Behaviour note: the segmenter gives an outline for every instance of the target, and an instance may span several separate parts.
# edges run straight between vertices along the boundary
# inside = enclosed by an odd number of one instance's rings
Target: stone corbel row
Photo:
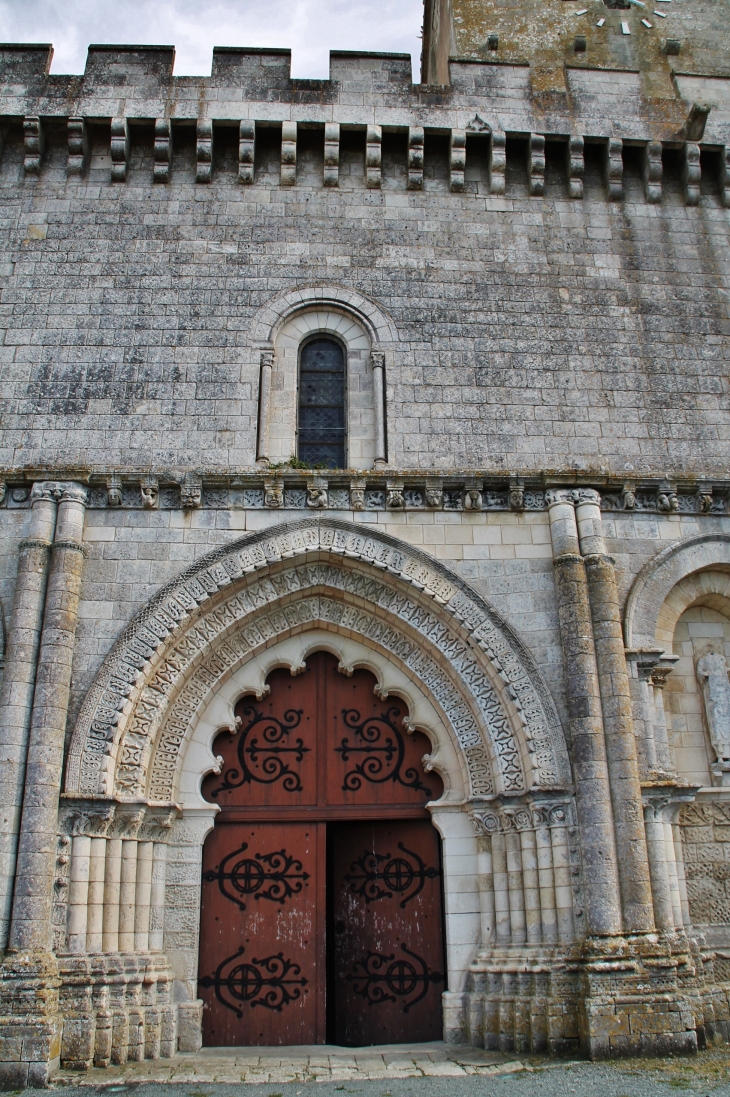
[[[584,932],[581,887],[581,873],[574,805],[571,800],[542,802],[529,801],[505,804],[491,803],[470,813],[478,844],[483,949],[511,947],[568,945]]]
[[[479,127],[450,130],[449,151],[450,190],[457,193],[465,191],[466,140],[470,132],[490,137],[490,194],[505,194],[506,134],[497,128],[493,130],[479,119]],[[86,119],[79,117],[68,118],[68,174],[82,177],[89,165],[89,144]],[[155,119],[153,181],[159,184],[170,181],[173,127],[170,118]],[[604,180],[607,196],[612,202],[623,199],[623,140],[612,136],[606,141],[604,155]],[[126,181],[130,151],[128,119],[119,116],[111,120],[111,179],[117,182]],[[24,118],[25,174],[39,175],[46,146],[45,124],[39,116]],[[650,140],[643,149],[643,177],[646,200],[651,204],[662,201],[662,143]],[[699,142],[687,141],[682,146],[682,185],[687,206],[699,204],[701,174]],[[196,122],[196,182],[206,184],[212,181],[214,121],[201,119]],[[296,121],[282,122],[280,182],[284,186],[296,185],[298,130]],[[545,135],[534,133],[528,137],[528,188],[531,196],[543,196],[545,181]],[[583,198],[584,137],[570,134],[566,146],[566,156],[569,198]],[[378,190],[382,184],[382,125],[369,125],[366,129],[366,186]],[[239,181],[244,184],[254,183],[256,122],[244,119],[239,125]],[[408,190],[423,188],[424,127],[411,125],[408,130]],[[339,183],[340,123],[325,123],[324,186],[337,187]],[[730,145],[721,149],[720,187],[723,204],[730,208]]]
[[[65,935],[69,954],[162,951],[165,897],[166,843],[173,823],[181,812],[174,804],[151,806],[145,803],[121,803],[116,801],[79,799],[63,796],[60,808],[56,887],[56,906],[66,910],[66,925],[57,926],[62,940]]]

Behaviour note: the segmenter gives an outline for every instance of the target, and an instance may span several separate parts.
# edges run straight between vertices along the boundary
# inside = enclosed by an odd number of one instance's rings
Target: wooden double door
[[[307,659],[307,669],[296,678],[281,670],[269,675],[270,694],[260,702],[245,697],[237,707],[238,728],[219,735],[213,750],[224,759],[220,775],[205,779],[204,796],[222,808],[204,847],[199,976],[199,993],[205,1004],[203,1032],[206,1046],[260,1046],[333,1042],[347,1046],[439,1039],[442,1032],[441,994],[445,987],[440,846],[425,803],[442,795],[441,781],[421,765],[429,742],[403,728],[406,707],[396,699],[379,700],[373,676],[364,670],[345,678],[332,655],[320,652]]]

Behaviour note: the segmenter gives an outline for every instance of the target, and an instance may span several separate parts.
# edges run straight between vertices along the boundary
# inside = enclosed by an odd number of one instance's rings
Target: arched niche
[[[285,294],[264,306],[254,318],[251,329],[252,341],[260,359],[257,459],[262,464],[284,462],[297,453],[297,404],[299,361],[303,343],[317,335],[328,336],[340,343],[345,356],[347,441],[346,467],[357,469],[366,469],[387,463],[386,396],[385,392],[387,360],[394,352],[398,334],[391,319],[373,302],[359,294],[336,287],[307,287]]]
[[[680,778],[705,788],[728,781],[713,751],[713,729],[709,726],[707,685],[702,672],[707,655],[718,655],[725,661],[730,653],[730,536],[720,533],[704,534],[670,546],[648,563],[636,579],[627,601],[625,623],[627,647],[636,651],[663,652],[672,673],[660,676],[663,698],[661,704],[672,764]]]

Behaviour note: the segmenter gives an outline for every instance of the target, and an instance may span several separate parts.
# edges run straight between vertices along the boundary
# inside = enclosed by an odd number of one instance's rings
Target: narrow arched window
[[[346,437],[345,416],[345,361],[342,346],[333,339],[316,338],[303,345],[300,358],[298,416],[298,458],[312,467],[319,464],[329,468],[345,468]]]

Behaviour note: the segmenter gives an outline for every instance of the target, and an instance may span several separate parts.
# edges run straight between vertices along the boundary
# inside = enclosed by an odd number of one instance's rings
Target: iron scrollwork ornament
[[[405,743],[403,735],[397,725],[400,710],[394,706],[376,716],[370,716],[363,720],[358,709],[342,710],[342,716],[346,728],[354,733],[354,743],[346,736],[335,750],[345,763],[358,756],[364,757],[346,773],[342,787],[343,791],[358,792],[364,781],[375,784],[392,782],[413,790],[422,792],[429,798],[432,791],[423,784],[415,766],[403,770],[405,758]]]
[[[367,1000],[369,1006],[410,998],[403,1003],[403,1012],[408,1013],[410,1009],[425,997],[431,985],[443,982],[444,974],[431,971],[423,958],[403,945],[400,950],[412,959],[396,959],[394,954],[386,955],[369,950],[366,956],[355,962],[352,972],[345,976],[345,981],[352,984],[353,991]]]
[[[350,867],[350,872],[344,877],[353,893],[360,896],[369,904],[382,898],[392,898],[394,893],[402,895],[409,891],[400,902],[400,907],[405,908],[407,903],[416,897],[423,888],[427,879],[437,879],[441,874],[439,869],[426,866],[418,854],[406,848],[400,841],[397,848],[406,856],[392,857],[390,853],[384,855],[366,850]]]
[[[215,799],[223,792],[235,789],[247,784],[256,783],[270,785],[280,781],[284,791],[292,793],[304,791],[299,774],[291,768],[285,756],[292,756],[292,760],[300,763],[311,748],[305,747],[302,737],[293,742],[289,740],[290,733],[299,727],[304,710],[289,709],[285,712],[282,720],[266,715],[250,703],[243,710],[243,716],[248,721],[238,734],[236,749],[239,767],[231,767],[224,773],[222,782],[210,795]]]
[[[300,998],[303,987],[308,984],[308,980],[301,976],[300,966],[292,961],[284,959],[282,952],[260,959],[253,958],[249,963],[242,960],[245,949],[242,945],[235,954],[223,960],[216,969],[215,975],[200,978],[200,986],[206,989],[213,988],[216,996],[223,1006],[233,1011],[240,1020],[243,1016],[242,1007],[247,1003],[251,1008],[258,1006],[280,1012],[284,1006]],[[224,974],[227,965],[231,965],[228,972]]]
[[[265,899],[282,904],[289,898],[301,892],[305,881],[309,880],[309,873],[303,871],[302,862],[287,854],[284,849],[266,854],[256,853],[254,858],[242,856],[249,847],[245,842],[241,847],[226,856],[215,870],[204,872],[204,880],[217,883],[220,891],[225,897],[237,905],[242,912],[247,908],[242,896],[253,896],[256,900]]]

